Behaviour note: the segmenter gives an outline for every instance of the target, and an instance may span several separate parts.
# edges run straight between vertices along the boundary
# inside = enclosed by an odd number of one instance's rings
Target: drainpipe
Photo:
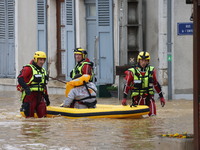
[[[193,0],[194,4],[193,3],[194,11],[194,22],[193,47],[193,85],[194,83],[193,88],[194,93],[193,96],[193,113],[194,127],[193,125],[194,133],[194,148],[195,150],[199,150],[200,148],[200,77],[200,72],[199,67],[200,61],[199,56],[200,58],[200,50],[199,52],[200,46],[200,41],[199,43],[200,37],[200,4],[199,0]]]
[[[168,0],[167,3],[167,53],[168,69],[168,100],[172,99],[172,37],[171,39],[172,35],[172,24],[171,26],[172,22],[172,0]]]
[[[45,49],[47,58],[48,58],[48,10],[49,6],[47,0],[45,0],[45,11],[46,15],[45,19],[46,27],[45,25],[46,30],[45,28],[46,32],[46,44],[45,42],[46,46],[46,51]],[[49,68],[48,59],[46,59],[46,63],[47,69],[46,67],[47,71]]]

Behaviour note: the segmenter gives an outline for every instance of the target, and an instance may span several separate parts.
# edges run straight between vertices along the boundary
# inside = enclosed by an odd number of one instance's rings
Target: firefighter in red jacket
[[[31,61],[31,63],[24,66],[20,73],[18,77],[18,81],[19,85],[17,86],[18,88],[22,93],[21,97],[22,103],[21,111],[23,111],[26,117],[34,117],[34,112],[36,112],[38,117],[40,118],[46,116],[46,106],[50,105],[49,97],[47,91],[47,87],[46,87],[48,79],[48,76],[45,69],[42,67],[46,60],[46,55],[45,53],[41,51],[37,51],[34,55],[34,60]]]
[[[127,105],[126,99],[127,99],[128,92],[131,90],[131,94],[132,104],[133,106],[138,105],[148,105],[150,109],[149,117],[150,116],[156,115],[156,107],[154,97],[154,89],[156,90],[159,95],[162,108],[165,104],[165,99],[164,99],[160,84],[158,82],[156,76],[156,71],[154,67],[149,65],[150,57],[149,53],[147,52],[142,52],[144,51],[140,52],[137,58],[137,65],[133,67],[128,69],[129,70],[125,71],[126,76],[125,77],[126,83],[124,89],[124,94],[122,102],[122,105]]]
[[[94,76],[93,69],[93,62],[91,62],[87,57],[86,59],[87,51],[84,49],[80,48],[76,48],[75,50],[74,48],[74,55],[76,63],[77,63],[74,69],[71,71],[70,76],[72,79],[76,76],[83,75],[83,74],[87,74],[91,76],[90,82],[91,81],[92,81]]]

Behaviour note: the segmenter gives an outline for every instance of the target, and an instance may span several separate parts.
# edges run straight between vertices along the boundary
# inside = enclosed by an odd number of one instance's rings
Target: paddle
[[[63,106],[64,104],[63,103],[58,107],[65,107]]]
[[[49,78],[53,79],[51,80],[56,80],[62,83],[66,84],[67,82],[53,77],[49,76]]]

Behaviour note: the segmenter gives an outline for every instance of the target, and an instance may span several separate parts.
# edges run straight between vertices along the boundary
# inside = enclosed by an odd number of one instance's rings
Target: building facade
[[[89,59],[94,62],[94,68],[97,81],[97,85],[115,84],[119,86],[119,92],[121,92],[123,87],[123,76],[116,76],[116,66],[132,65],[135,61],[138,53],[142,50],[150,52],[151,56],[151,64],[157,68],[158,79],[163,87],[164,95],[167,99],[170,92],[171,99],[184,98],[190,99],[192,95],[193,84],[192,83],[192,34],[179,34],[179,25],[191,24],[190,18],[193,7],[180,0],[85,0],[0,0],[0,38],[0,51],[1,55],[0,76],[0,86],[2,90],[14,90],[17,83],[16,78],[24,64],[29,63],[32,58],[35,51],[40,50],[46,52],[48,57],[46,67],[51,77],[56,77],[68,81],[70,80],[69,74],[75,64],[73,54],[73,48],[80,47],[87,49]]]

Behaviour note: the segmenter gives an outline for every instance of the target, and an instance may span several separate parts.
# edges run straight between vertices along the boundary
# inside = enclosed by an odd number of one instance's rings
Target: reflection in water
[[[23,124],[21,126],[21,135],[27,136],[25,137],[28,138],[44,138],[44,139],[47,137],[43,137],[43,133],[46,133],[48,128],[48,125],[44,122],[43,121],[34,119],[34,120],[32,119],[30,123],[28,119],[27,120],[23,120]]]
[[[38,119],[32,118],[27,119],[19,117],[19,107],[20,109],[19,95],[14,92],[12,94],[4,92],[5,93],[0,92],[0,144],[0,149],[10,150],[17,149],[21,150],[34,149],[49,149],[68,150],[85,149],[90,150],[99,149],[110,149],[125,150],[130,149],[138,150],[142,149],[145,150],[155,150],[154,141],[158,140],[156,136],[165,133],[187,132],[192,133],[193,128],[192,105],[192,101],[182,100],[175,100],[167,103],[165,108],[161,108],[158,101],[157,104],[158,115],[154,117],[139,119],[90,119],[86,118],[76,119],[69,119],[60,117],[54,118],[42,118]],[[51,105],[60,105],[65,98],[64,96],[54,95],[50,95]],[[117,99],[112,98],[110,99],[98,99],[98,103],[105,104],[121,104]]]

